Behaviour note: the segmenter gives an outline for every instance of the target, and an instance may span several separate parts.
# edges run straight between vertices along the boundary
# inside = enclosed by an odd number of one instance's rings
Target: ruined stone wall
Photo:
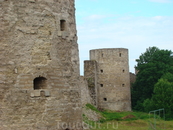
[[[98,108],[105,109],[120,111],[130,111],[131,109],[130,89],[130,83],[129,70],[128,55],[128,51],[127,49],[119,48],[114,48],[112,49],[104,49],[90,50],[90,61],[95,60],[97,63],[97,92]]]
[[[136,75],[135,74],[130,72],[130,84],[132,88],[132,84],[136,81]]]
[[[79,82],[79,63],[75,16],[74,0],[0,0],[0,76],[0,130],[27,130],[25,129],[35,130],[39,129],[44,130],[50,130],[59,129],[61,130],[70,129],[74,126],[82,122],[81,101],[81,96]],[[64,126],[61,125],[65,122]],[[77,128],[81,129],[83,128],[79,127]]]
[[[90,94],[91,100],[91,104],[97,107],[97,86],[96,88],[97,84],[97,62],[95,60],[91,61],[87,60],[89,61],[85,60],[87,61],[84,61],[84,77],[88,84],[89,96]]]
[[[81,94],[81,98],[82,106],[85,107],[85,105],[89,103],[90,105],[91,103],[91,97],[89,93],[88,84],[86,79],[82,76],[80,76],[80,80]]]

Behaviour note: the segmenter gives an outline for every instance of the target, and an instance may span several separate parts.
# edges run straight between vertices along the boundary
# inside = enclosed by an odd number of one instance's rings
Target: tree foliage
[[[160,79],[159,80],[155,85],[154,88],[154,94],[153,94],[151,99],[146,99],[143,104],[145,112],[146,111],[148,111],[157,109],[164,108],[165,110],[166,119],[173,119],[173,74],[169,73],[167,73]]]
[[[146,52],[140,55],[139,59],[135,60],[137,61],[137,65],[136,68],[138,71],[136,81],[133,85],[132,90],[132,105],[133,109],[138,110],[144,110],[143,104],[146,99],[151,99],[153,93],[154,87],[154,86],[163,75],[168,72],[173,73],[173,55],[172,51],[168,50],[160,50],[159,48],[155,47],[151,47],[147,49]]]
[[[160,50],[156,47],[150,47],[148,48],[147,48],[145,53],[141,54],[139,57],[139,59],[136,59],[137,63],[137,67],[139,70],[140,65],[148,63],[153,61],[153,56],[155,53],[156,52]]]

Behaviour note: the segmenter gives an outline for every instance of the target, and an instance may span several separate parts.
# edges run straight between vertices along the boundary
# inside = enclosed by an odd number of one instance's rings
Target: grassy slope
[[[148,130],[149,128],[149,118],[147,113],[139,112],[118,112],[106,111],[102,111],[102,112],[96,109],[96,108],[89,104],[86,105],[87,108],[92,110],[98,113],[100,113],[100,116],[101,114],[103,118],[98,122],[91,121],[86,118],[84,114],[84,122],[85,122],[91,126],[91,130],[117,130],[115,129],[122,130]],[[161,120],[160,122],[156,122],[157,126],[159,126],[159,125],[163,128],[165,124],[165,126],[167,130],[173,130],[173,121],[163,121]]]

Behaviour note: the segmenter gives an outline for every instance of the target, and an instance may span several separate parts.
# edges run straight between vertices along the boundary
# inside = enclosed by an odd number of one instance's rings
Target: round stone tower
[[[111,49],[102,49],[90,50],[90,61],[96,61],[96,75],[95,79],[96,83],[95,82],[96,90],[95,88],[97,107],[100,108],[119,111],[131,111],[130,87],[129,67],[128,58],[128,50],[123,48],[115,48]]]
[[[0,47],[1,45],[0,54],[0,101],[0,130],[7,130],[14,129],[12,130],[37,129],[51,129],[49,130],[58,129],[63,130],[81,128],[82,119],[81,106],[81,98],[79,84],[79,61],[75,15],[74,0],[0,0]]]

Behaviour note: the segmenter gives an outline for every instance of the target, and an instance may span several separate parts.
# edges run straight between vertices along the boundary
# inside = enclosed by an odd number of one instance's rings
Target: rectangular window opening
[[[66,25],[66,21],[64,20],[60,20],[60,29],[61,31],[65,31]]]
[[[104,101],[107,101],[107,98],[103,98]]]

